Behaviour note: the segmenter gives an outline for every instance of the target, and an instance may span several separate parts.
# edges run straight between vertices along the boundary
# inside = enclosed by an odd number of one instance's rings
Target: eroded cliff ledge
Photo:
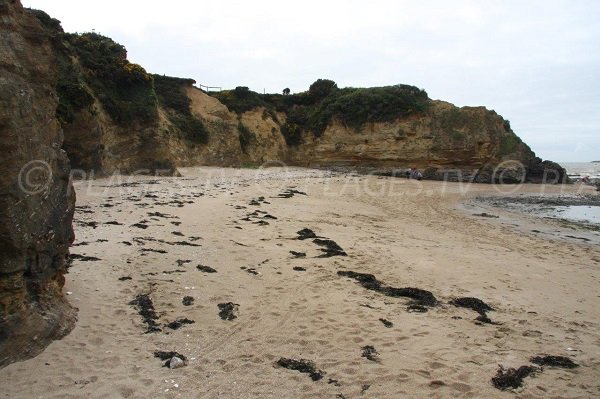
[[[62,291],[68,248],[73,239],[72,220],[75,198],[69,178],[70,169],[67,155],[61,148],[63,139],[60,125],[55,117],[58,98],[55,91],[57,74],[52,44],[37,19],[24,10],[20,2],[15,0],[0,0],[0,155],[0,299],[0,366],[38,354],[51,340],[64,336],[74,325],[76,313],[63,297]]]

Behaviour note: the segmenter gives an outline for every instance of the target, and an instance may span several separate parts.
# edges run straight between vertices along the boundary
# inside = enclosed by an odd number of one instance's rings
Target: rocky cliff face
[[[0,367],[17,360],[32,356],[41,351],[50,340],[64,336],[74,325],[75,311],[65,300],[62,293],[68,248],[73,239],[72,220],[75,198],[69,178],[70,167],[66,153],[61,149],[63,138],[55,113],[58,101],[55,90],[56,82],[56,65],[50,40],[37,19],[25,12],[18,0],[0,0],[0,154],[0,271]]]

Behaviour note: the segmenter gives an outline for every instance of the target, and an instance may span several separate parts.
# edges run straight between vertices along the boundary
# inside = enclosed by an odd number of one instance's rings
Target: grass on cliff
[[[186,92],[186,87],[191,86],[196,82],[192,79],[188,79],[172,77],[160,75],[153,75],[154,84],[154,88],[160,105],[167,110],[167,114],[170,120],[181,132],[185,138],[194,143],[206,144],[208,142],[209,134],[202,121],[193,116],[190,109],[191,101]]]
[[[409,85],[399,85],[370,88],[347,88],[339,89],[333,80],[320,79],[311,85],[308,91],[292,95],[268,94],[261,94],[251,91],[246,87],[238,87],[232,90],[211,94],[222,102],[231,110],[239,114],[260,107],[265,107],[272,116],[275,111],[284,112],[287,116],[287,122],[280,127],[288,146],[301,145],[303,132],[309,132],[317,137],[321,136],[329,124],[336,120],[353,129],[360,130],[365,123],[390,121],[426,111],[430,101],[425,91]]]

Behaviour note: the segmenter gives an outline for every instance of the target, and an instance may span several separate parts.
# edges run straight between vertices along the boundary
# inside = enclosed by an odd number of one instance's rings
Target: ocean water
[[[600,179],[600,162],[559,162],[559,164],[565,168],[569,176],[577,176],[582,177],[587,176],[591,179]]]

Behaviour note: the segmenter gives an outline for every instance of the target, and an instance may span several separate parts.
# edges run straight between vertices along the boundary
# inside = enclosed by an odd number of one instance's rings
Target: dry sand
[[[71,335],[52,344],[38,357],[0,369],[0,395],[7,398],[405,398],[588,398],[600,396],[600,250],[593,245],[523,232],[506,218],[490,219],[474,216],[459,205],[466,198],[481,194],[498,194],[491,185],[465,185],[348,175],[301,169],[247,170],[196,168],[183,170],[184,178],[123,178],[77,182],[76,244],[70,252],[100,258],[96,261],[73,260],[65,289],[72,304],[79,308],[79,320]],[[540,354],[567,355],[582,366],[573,370],[547,368],[515,392],[499,392],[490,382],[500,365],[514,367],[529,364],[529,357]],[[431,291],[441,303],[424,314],[407,312],[408,299],[389,297],[362,287],[354,280],[336,275],[339,269],[370,273],[392,287],[416,287]],[[145,334],[146,326],[130,302],[141,292],[151,295],[162,332]],[[447,304],[458,296],[476,296],[497,309],[487,315],[498,325],[476,325],[476,312]],[[311,241],[294,239],[303,227],[337,242],[349,256],[320,258],[320,247]],[[326,375],[316,383],[306,374],[273,366],[280,357],[312,360]],[[176,351],[188,357],[188,366],[171,371],[152,355],[155,350]],[[218,317],[218,303],[238,303],[237,318],[229,322]],[[196,322],[173,331],[163,325],[183,316]],[[259,218],[241,219],[258,209],[276,217],[258,225]],[[379,353],[377,362],[361,356],[361,348],[371,344]],[[308,193],[290,198],[273,198],[290,187]],[[196,270],[200,263],[218,271],[210,274]],[[522,186],[520,192],[539,191],[543,186]],[[289,251],[306,252],[306,258],[294,259]],[[195,297],[192,306],[182,305],[183,296]],[[268,203],[248,204],[263,195]],[[200,246],[172,245],[179,240]],[[379,319],[391,320],[393,327],[387,328]],[[147,229],[131,226],[145,220]],[[118,184],[130,181],[141,182],[134,186]],[[179,267],[176,260],[191,260]],[[255,268],[257,275],[242,268]]]

